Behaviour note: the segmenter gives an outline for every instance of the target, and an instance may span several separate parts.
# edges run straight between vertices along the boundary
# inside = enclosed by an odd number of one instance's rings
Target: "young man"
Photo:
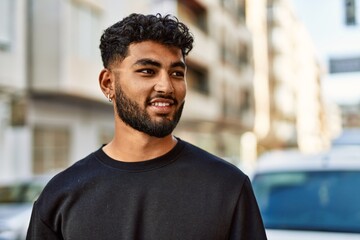
[[[34,205],[27,239],[95,239],[104,240],[108,239],[185,240],[262,240],[266,237],[261,217],[248,177],[232,165],[172,135],[173,130],[179,121],[185,100],[186,90],[186,56],[192,48],[193,38],[184,24],[170,16],[132,14],[105,30],[101,38],[100,46],[104,67],[99,76],[100,87],[107,98],[113,103],[115,115],[115,132],[112,141],[86,157],[52,179]]]

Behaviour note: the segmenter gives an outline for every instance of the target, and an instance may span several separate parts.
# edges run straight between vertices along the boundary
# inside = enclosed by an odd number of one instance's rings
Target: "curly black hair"
[[[104,67],[107,68],[114,61],[118,60],[122,61],[128,54],[128,48],[131,43],[136,43],[148,40],[151,40],[165,45],[174,46],[180,48],[184,57],[192,50],[194,39],[187,26],[183,23],[179,21],[176,17],[169,15],[162,16],[161,14],[151,15],[146,15],[133,13],[127,17],[111,26],[105,30],[101,37],[99,46]]]

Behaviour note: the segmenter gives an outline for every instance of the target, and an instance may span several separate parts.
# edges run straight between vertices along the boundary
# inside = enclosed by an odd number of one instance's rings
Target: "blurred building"
[[[310,39],[285,1],[245,0],[144,0],[135,1],[102,0],[1,0],[0,8],[0,181],[17,177],[43,173],[65,167],[80,159],[111,139],[113,131],[113,117],[112,108],[98,86],[98,75],[102,68],[98,47],[100,35],[105,28],[132,12],[155,13],[172,13],[188,24],[195,38],[195,46],[188,58],[188,95],[182,119],[176,131],[176,135],[227,159],[236,164],[243,161],[256,159],[258,150],[262,151],[274,148],[298,146],[305,151],[319,150],[327,145],[322,99],[319,91],[321,70],[314,54]]]
[[[318,50],[320,58],[325,67],[326,73],[323,77],[323,89],[325,100],[338,104],[342,112],[342,118],[343,128],[360,128],[359,120],[360,116],[359,106],[360,102],[360,47],[359,43],[360,37],[360,0],[318,0],[313,2],[300,0],[290,0],[294,3],[294,8],[297,14],[307,27]],[[321,13],[321,18],[318,14]]]
[[[196,39],[195,47],[189,58],[188,83],[189,89],[182,121],[177,130],[177,135],[222,156],[238,160],[240,148],[240,138],[243,133],[252,129],[253,115],[253,90],[250,57],[250,36],[245,26],[245,14],[244,1],[155,1],[145,0],[132,3],[127,1],[83,0],[2,0],[0,4],[1,13],[0,36],[0,108],[1,116],[0,149],[1,179],[6,179],[43,173],[68,166],[98,148],[111,138],[113,130],[113,116],[111,106],[98,88],[98,75],[102,67],[98,45],[102,30],[132,12],[153,12],[161,11],[175,14],[189,25]]]
[[[0,148],[1,162],[0,175],[2,179],[27,176],[64,168],[100,146],[112,136],[112,108],[106,101],[99,90],[97,76],[102,67],[98,46],[98,42],[102,27],[101,20],[104,9],[99,2],[95,1],[82,2],[78,1],[38,0],[2,0],[1,7],[2,18],[5,22],[1,21],[1,37],[5,36],[0,53],[1,68],[0,73],[1,109],[5,114],[1,116]]]
[[[319,0],[313,3],[299,0],[291,0],[298,16],[308,28],[318,49],[321,59],[326,67],[327,74],[324,78],[324,95],[330,100],[339,104],[358,104],[360,101],[360,95],[358,90],[360,87],[359,75],[360,77],[360,47],[358,43],[360,38],[360,0]],[[321,17],[318,16],[321,10]],[[326,3],[326,11],[324,8]]]
[[[254,130],[258,138],[260,152],[276,148],[296,148],[307,153],[320,151],[330,146],[330,135],[327,123],[327,117],[321,91],[321,79],[323,70],[312,42],[307,31],[297,17],[290,2],[286,0],[258,0],[252,1],[248,0],[249,11],[248,24],[255,37],[263,38],[266,32],[267,40],[254,40],[254,57],[254,64],[256,69],[254,81],[255,87],[255,97],[257,104]],[[259,11],[254,7],[260,5],[264,8],[259,17]]]
[[[341,109],[342,119],[342,126],[347,129],[359,129],[360,131],[360,102],[357,104],[352,104],[340,105]]]

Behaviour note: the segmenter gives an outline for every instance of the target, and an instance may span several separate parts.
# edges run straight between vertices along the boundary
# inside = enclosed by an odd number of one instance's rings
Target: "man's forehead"
[[[150,41],[147,41],[131,43],[128,48],[128,57],[129,55],[142,54],[140,55],[149,54],[161,54],[167,52],[167,53],[171,53],[171,55],[177,56],[182,58],[183,57],[181,49],[178,47],[164,44],[148,40]]]
[[[135,43],[131,44],[128,49],[128,53],[124,60],[127,61],[131,61],[135,62],[144,59],[148,59],[154,62],[172,63],[173,62],[181,62],[186,63],[181,50],[181,49],[177,47],[165,45],[163,44],[150,41],[144,41],[146,42]]]

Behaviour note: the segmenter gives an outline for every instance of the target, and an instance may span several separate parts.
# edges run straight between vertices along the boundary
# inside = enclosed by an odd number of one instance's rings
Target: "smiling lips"
[[[149,105],[157,114],[167,114],[171,113],[172,109],[172,105],[173,107],[175,104],[175,100],[171,99],[163,98],[156,98],[152,100]]]
[[[161,107],[170,106],[170,103],[158,102],[154,102],[156,103],[152,103],[151,106]]]

